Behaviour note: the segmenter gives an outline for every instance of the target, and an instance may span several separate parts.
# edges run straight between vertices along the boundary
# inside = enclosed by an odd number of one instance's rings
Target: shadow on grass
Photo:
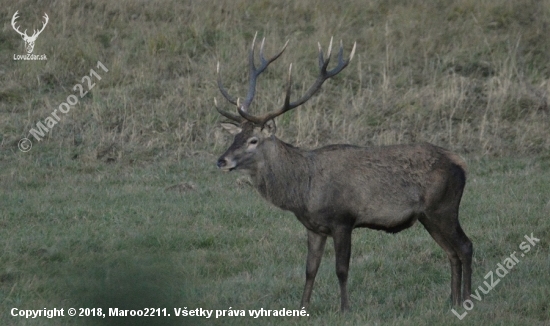
[[[97,263],[92,267],[76,268],[67,275],[67,285],[69,289],[66,307],[101,308],[106,317],[94,317],[91,311],[89,316],[75,317],[82,319],[82,324],[95,325],[198,325],[204,323],[205,317],[175,317],[174,308],[185,308],[194,309],[200,306],[197,294],[199,290],[185,275],[185,271],[177,269],[170,265],[170,259],[161,257],[145,258],[124,257],[111,261]],[[140,310],[144,312],[148,307],[150,315],[154,307],[154,316],[145,317],[129,316],[131,310]],[[109,315],[117,307],[119,316]],[[129,310],[126,313],[120,310]]]

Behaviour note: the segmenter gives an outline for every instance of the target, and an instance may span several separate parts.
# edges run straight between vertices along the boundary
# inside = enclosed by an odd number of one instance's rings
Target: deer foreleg
[[[339,281],[341,301],[341,311],[349,310],[349,305],[347,289],[347,282],[351,249],[351,236],[352,228],[341,228],[336,230],[333,235],[336,260],[336,273]]]
[[[326,241],[326,236],[317,234],[309,230],[308,231],[308,252],[306,266],[306,281],[304,290],[300,306],[300,308],[305,307],[307,308],[309,304],[314,282],[322,257]]]

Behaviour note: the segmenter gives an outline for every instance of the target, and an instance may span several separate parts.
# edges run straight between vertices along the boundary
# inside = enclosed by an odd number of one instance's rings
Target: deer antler
[[[268,65],[279,57],[285,49],[288,43],[288,40],[281,51],[276,55],[268,60],[264,57],[263,52],[265,37],[260,48],[260,59],[261,65],[257,69],[254,64],[254,46],[256,37],[255,35],[249,55],[250,74],[248,94],[243,104],[239,106],[239,101],[231,97],[223,87],[221,80],[221,75],[219,72],[219,62],[218,65],[218,86],[223,96],[231,103],[237,106],[240,117],[236,115],[220,110],[216,105],[218,112],[228,118],[238,122],[243,122],[243,118],[249,121],[262,126],[268,121],[284,113],[301,105],[311,98],[321,87],[325,81],[341,72],[349,63],[353,58],[356,48],[356,41],[354,44],[349,59],[343,60],[343,46],[341,41],[338,56],[338,63],[336,67],[330,70],[327,69],[331,56],[333,38],[331,38],[325,61],[320,43],[318,43],[319,51],[319,75],[314,83],[303,96],[294,102],[290,102],[290,98],[292,82],[292,64],[290,65],[287,86],[283,106],[278,110],[259,116],[255,116],[249,113],[248,109],[254,97],[257,77],[266,69]]]
[[[245,120],[242,116],[233,114],[219,108],[218,105],[216,98],[214,98],[214,101],[216,109],[220,114],[227,118],[236,122],[241,123],[245,121]],[[237,102],[234,103],[230,101],[232,103],[236,105],[238,105]]]
[[[247,112],[243,112],[239,107],[239,113],[246,119],[257,124],[263,125],[268,121],[284,113],[301,105],[311,98],[321,87],[325,81],[341,72],[349,63],[352,59],[354,55],[356,47],[356,42],[355,42],[352,50],[349,59],[345,60],[343,58],[343,46],[341,41],[338,57],[338,65],[331,70],[327,70],[331,55],[332,45],[332,37],[331,39],[327,53],[327,59],[324,61],[323,52],[320,43],[318,43],[319,51],[319,63],[320,73],[316,80],[313,84],[303,96],[294,102],[290,102],[291,87],[292,83],[292,78],[291,74],[292,70],[292,65],[290,65],[285,97],[283,106],[278,110],[259,116],[253,116]]]
[[[276,60],[283,53],[287,46],[289,41],[287,41],[281,50],[274,56],[268,59],[265,58],[264,54],[265,36],[262,40],[260,47],[260,66],[256,68],[254,61],[254,57],[255,43],[257,35],[256,31],[249,53],[249,88],[245,99],[242,105],[229,94],[222,84],[219,61],[217,67],[218,80],[217,82],[221,93],[231,104],[236,105],[241,116],[238,116],[228,112],[219,109],[216,102],[216,108],[220,114],[228,118],[237,122],[242,122],[244,117],[241,112],[247,112],[250,105],[251,104],[255,94],[256,82],[258,76],[267,68],[269,64]]]

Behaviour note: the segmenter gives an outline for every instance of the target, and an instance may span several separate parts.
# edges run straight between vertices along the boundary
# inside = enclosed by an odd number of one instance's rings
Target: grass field
[[[195,324],[428,325],[550,325],[550,105],[550,2],[529,0],[343,1],[96,1],[13,1],[0,7],[0,17],[4,17],[0,41],[0,325],[170,325]],[[222,120],[213,108],[213,98],[222,99],[216,85],[216,63],[220,60],[225,87],[242,97],[246,91],[246,53],[255,32],[267,37],[266,52],[273,53],[289,39],[287,51],[260,79],[253,109],[263,113],[281,102],[288,64],[293,63],[295,97],[315,79],[318,41],[326,48],[331,36],[342,40],[347,54],[356,40],[358,53],[350,65],[307,104],[277,119],[278,135],[287,142],[308,148],[343,142],[366,146],[427,141],[451,149],[468,159],[469,175],[461,207],[461,225],[474,244],[473,285],[481,297],[460,321],[450,310],[450,267],[445,254],[419,224],[397,235],[364,229],[355,230],[349,284],[352,312],[341,316],[332,244],[328,245],[316,282],[308,317],[248,317],[249,309],[298,309],[305,276],[306,231],[293,215],[268,205],[246,182],[237,182],[238,174],[223,174],[214,167],[217,158],[231,142],[218,125]],[[171,317],[73,317],[28,319],[10,316],[12,308],[37,310],[58,307],[111,309],[166,308]],[[47,61],[12,60],[25,53],[24,44],[9,22],[17,10],[21,29],[41,28],[44,11],[51,20],[37,40],[33,54],[47,54]],[[78,101],[44,136],[39,142],[29,131],[48,118],[72,94]],[[244,310],[247,317],[174,317],[174,309]],[[496,283],[499,263],[505,265],[513,253],[519,260],[490,292],[483,294],[485,276],[492,271]],[[90,90],[83,79],[92,69],[100,76]],[[33,144],[29,152],[18,150],[19,141],[26,136]],[[519,247],[531,236],[539,239],[527,253]],[[75,84],[90,92],[81,97]],[[467,310],[459,306],[455,311],[461,315]]]
[[[98,323],[114,325],[139,323],[122,317],[102,319],[90,317],[30,320],[16,319],[8,314],[10,308],[35,309],[59,307],[115,307],[126,309],[149,307],[218,309],[261,309],[297,309],[303,285],[306,248],[306,231],[293,215],[270,206],[249,186],[236,187],[234,175],[216,172],[213,155],[200,155],[181,164],[160,164],[135,167],[108,165],[90,169],[74,161],[52,166],[36,160],[25,172],[14,166],[3,166],[2,188],[11,190],[2,194],[1,263],[1,325],[48,325]],[[334,271],[333,249],[328,245],[317,280],[308,317],[265,317],[257,319],[245,317],[145,319],[142,324],[195,324],[199,322],[223,324],[309,324],[313,325],[358,324],[430,325],[434,324],[467,325],[543,325],[549,321],[549,219],[550,165],[548,161],[514,159],[471,162],[472,171],[462,205],[461,223],[475,245],[473,287],[483,286],[483,277],[514,252],[521,261],[478,303],[461,322],[450,310],[450,268],[445,254],[419,224],[397,235],[359,228],[354,233],[350,280],[351,313],[340,317],[337,280]],[[531,233],[541,241],[521,258],[518,247]],[[18,157],[15,163],[25,164],[26,157]]]

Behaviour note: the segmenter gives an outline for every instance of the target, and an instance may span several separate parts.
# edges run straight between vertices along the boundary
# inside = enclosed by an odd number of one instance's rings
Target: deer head
[[[223,123],[222,127],[235,136],[234,142],[218,161],[216,166],[225,171],[230,171],[234,169],[248,169],[256,160],[257,153],[261,148],[266,146],[266,140],[272,139],[276,130],[274,119],[280,115],[303,104],[315,94],[326,80],[336,75],[344,69],[353,58],[356,46],[355,42],[348,60],[343,60],[343,47],[341,43],[339,51],[337,66],[331,70],[327,70],[331,55],[332,43],[332,37],[326,56],[326,61],[319,43],[319,75],[314,83],[303,96],[294,102],[290,102],[292,79],[292,66],[290,64],[284,102],[281,108],[263,115],[253,115],[249,113],[249,108],[254,98],[257,78],[265,69],[283,53],[286,48],[288,41],[278,53],[269,59],[265,58],[264,53],[265,38],[261,41],[260,50],[260,64],[257,68],[253,60],[257,33],[255,34],[249,54],[249,87],[247,95],[242,103],[239,99],[235,100],[227,91],[222,84],[219,61],[217,66],[218,80],[218,87],[226,100],[237,107],[238,115],[220,109],[215,98],[215,107],[219,113],[235,123]]]
[[[45,13],[43,18],[45,20],[42,27],[39,31],[33,29],[33,33],[31,37],[26,34],[26,30],[23,32],[19,31],[18,27],[16,26],[15,21],[19,18],[18,14],[18,10],[17,12],[13,15],[11,23],[14,30],[19,34],[20,34],[23,39],[24,40],[27,53],[31,54],[33,51],[36,39],[39,36],[46,26],[49,20],[49,16]]]

